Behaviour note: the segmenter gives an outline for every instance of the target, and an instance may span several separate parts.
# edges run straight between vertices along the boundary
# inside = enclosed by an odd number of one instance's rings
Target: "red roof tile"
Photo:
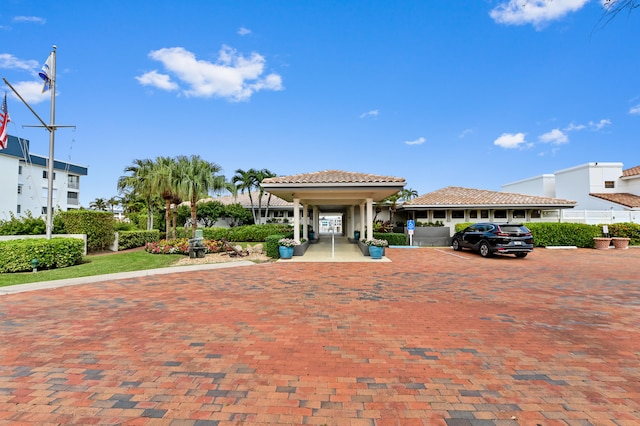
[[[632,208],[636,208],[640,207],[640,196],[629,193],[591,193],[590,195],[601,199],[619,204],[626,207]]]
[[[319,172],[269,178],[262,181],[263,184],[326,184],[371,183],[405,183],[405,179],[402,178],[361,173],[349,172],[337,170],[328,170]]]
[[[573,206],[577,202],[562,199],[503,192],[456,187],[450,186],[418,197],[412,200],[405,202],[402,206],[428,206],[433,207],[444,206],[556,206]]]

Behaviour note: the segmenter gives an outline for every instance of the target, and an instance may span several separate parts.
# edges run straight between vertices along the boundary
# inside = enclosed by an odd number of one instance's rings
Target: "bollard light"
[[[37,268],[39,264],[39,260],[36,258],[35,258],[31,260],[31,262],[33,269],[33,273],[35,273],[37,272]]]

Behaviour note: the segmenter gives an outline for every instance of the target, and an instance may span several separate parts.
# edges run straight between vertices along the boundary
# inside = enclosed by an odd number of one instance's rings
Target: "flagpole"
[[[55,44],[51,52],[52,60],[52,67],[50,81],[51,100],[50,111],[50,135],[48,169],[47,215],[46,230],[46,239],[52,239],[53,221],[53,199],[54,157],[55,129],[56,131],[55,120],[55,104],[56,82],[56,51],[57,47]]]

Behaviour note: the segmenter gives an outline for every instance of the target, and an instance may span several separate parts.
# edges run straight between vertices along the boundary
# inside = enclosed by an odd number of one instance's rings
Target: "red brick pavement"
[[[512,425],[640,425],[640,250],[538,250],[524,260],[507,257],[484,259],[470,252],[456,253],[448,249],[387,249],[391,263],[275,263],[218,270],[154,276],[0,296],[0,423],[9,425],[58,424],[197,425],[431,425],[465,426]]]

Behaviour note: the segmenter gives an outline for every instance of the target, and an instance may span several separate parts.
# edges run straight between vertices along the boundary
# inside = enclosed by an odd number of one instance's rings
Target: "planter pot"
[[[369,246],[368,246],[361,241],[359,240],[357,240],[358,247],[359,247],[363,256],[368,256],[370,255],[369,250]]]
[[[291,259],[293,255],[294,249],[294,247],[289,247],[279,246],[279,254],[281,259]]]
[[[354,231],[354,239],[358,241],[359,239],[360,241],[360,231]]]
[[[613,237],[612,240],[615,249],[628,249],[629,241],[630,243],[630,238]]]
[[[313,231],[309,231],[308,235],[309,239],[310,240],[314,240],[315,238],[315,232]]]
[[[373,246],[369,246],[369,253],[372,259],[381,259],[383,255],[384,249],[384,247]]]
[[[601,237],[595,237],[593,238],[594,242],[594,247],[595,249],[604,250],[609,249],[610,244],[612,239],[611,238]]]

